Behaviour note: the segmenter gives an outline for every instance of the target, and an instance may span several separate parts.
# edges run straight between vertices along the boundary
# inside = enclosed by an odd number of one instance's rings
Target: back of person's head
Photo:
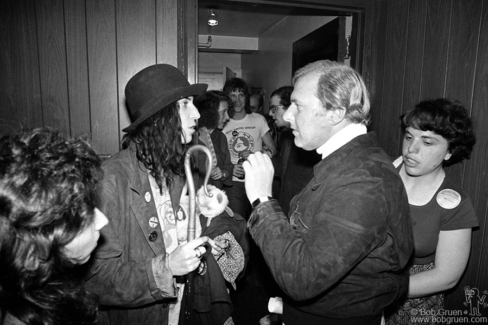
[[[94,222],[97,184],[102,177],[101,160],[83,139],[65,139],[56,131],[49,129],[36,129],[31,131],[25,131],[0,138],[0,313],[7,313],[27,324],[88,324],[94,321],[96,310],[75,276],[76,261],[70,260],[63,248],[69,243],[82,231]]]
[[[292,86],[284,86],[277,89],[272,92],[270,98],[277,96],[280,98],[280,104],[284,106],[285,110],[286,109],[291,105],[291,94],[293,91],[294,87]]]
[[[295,72],[293,79],[293,85],[301,78],[311,76],[318,76],[316,94],[317,98],[321,101],[324,108],[328,110],[345,109],[345,118],[353,123],[359,123],[367,125],[370,120],[370,105],[369,94],[362,78],[359,73],[352,68],[344,64],[333,61],[325,60],[321,60],[307,65]]]
[[[263,110],[264,102],[265,91],[262,88],[258,87],[251,87],[250,90],[250,94],[249,98],[250,106],[251,111],[257,113],[263,113],[262,110]],[[254,102],[253,104],[253,99],[255,99]]]
[[[443,98],[429,99],[420,102],[412,109],[400,117],[401,119],[402,129],[403,133],[408,126],[423,131],[430,131],[441,136],[447,140],[449,144],[449,151],[452,155],[448,160],[444,160],[444,165],[448,166],[461,161],[465,159],[469,159],[474,145],[476,141],[471,119],[468,112],[459,101]]]
[[[208,129],[216,129],[218,125],[219,121],[219,114],[218,110],[221,102],[226,102],[231,106],[231,101],[227,95],[221,91],[213,90],[207,92],[195,100],[195,104],[200,114],[200,118],[198,122],[199,127],[205,127]]]

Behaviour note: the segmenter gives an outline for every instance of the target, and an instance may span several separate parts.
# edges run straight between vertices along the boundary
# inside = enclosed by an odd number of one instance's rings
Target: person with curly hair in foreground
[[[86,263],[97,244],[100,229],[108,223],[107,219],[96,207],[96,185],[102,177],[101,161],[89,144],[80,138],[64,139],[57,131],[50,129],[37,129],[29,131],[24,131],[0,138],[0,324],[94,324],[97,318],[97,303],[85,290],[81,284],[82,280],[79,264]]]
[[[472,228],[479,224],[471,201],[462,188],[444,168],[469,158],[476,140],[468,112],[459,102],[443,98],[438,99],[422,101],[401,117],[403,136],[402,155],[394,163],[405,186],[407,192],[414,233],[414,257],[409,271],[410,275],[408,298],[402,302],[401,306],[386,313],[387,324],[420,324],[410,316],[417,316],[428,311],[428,315],[435,315],[440,310],[444,309],[444,299],[443,292],[455,286],[465,269],[470,254]],[[419,322],[423,324],[438,324],[436,317]]]

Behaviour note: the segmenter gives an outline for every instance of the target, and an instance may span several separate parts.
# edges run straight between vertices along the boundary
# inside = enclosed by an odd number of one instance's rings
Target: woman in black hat
[[[133,123],[123,130],[128,133],[123,138],[123,150],[108,159],[103,165],[104,177],[100,191],[100,210],[106,214],[112,225],[103,234],[104,240],[97,251],[97,258],[91,269],[92,277],[87,283],[88,289],[99,294],[100,302],[112,324],[177,324],[182,291],[179,279],[199,267],[201,255],[206,251],[202,245],[208,241],[216,251],[222,251],[209,237],[201,237],[180,246],[176,234],[176,221],[186,219],[186,212],[179,203],[185,193],[184,156],[197,126],[200,115],[193,103],[193,97],[205,92],[207,84],[189,84],[185,76],[175,67],[164,64],[158,64],[143,69],[131,78],[125,89],[126,101]]]

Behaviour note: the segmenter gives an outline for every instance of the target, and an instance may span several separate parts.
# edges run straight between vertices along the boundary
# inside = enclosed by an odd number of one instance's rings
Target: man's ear
[[[338,109],[328,110],[326,115],[329,120],[330,124],[333,126],[338,124],[342,122],[345,118],[346,110],[343,108],[336,108]]]

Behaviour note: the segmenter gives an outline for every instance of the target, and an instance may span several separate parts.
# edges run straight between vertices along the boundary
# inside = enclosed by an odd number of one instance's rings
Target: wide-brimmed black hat
[[[126,132],[130,132],[147,119],[168,105],[180,99],[185,97],[203,94],[207,88],[208,84],[196,84],[190,85],[187,79],[179,69],[167,64],[157,64],[148,67],[140,71],[132,77],[126,85],[125,92],[126,102],[132,122],[133,123],[122,131]]]

